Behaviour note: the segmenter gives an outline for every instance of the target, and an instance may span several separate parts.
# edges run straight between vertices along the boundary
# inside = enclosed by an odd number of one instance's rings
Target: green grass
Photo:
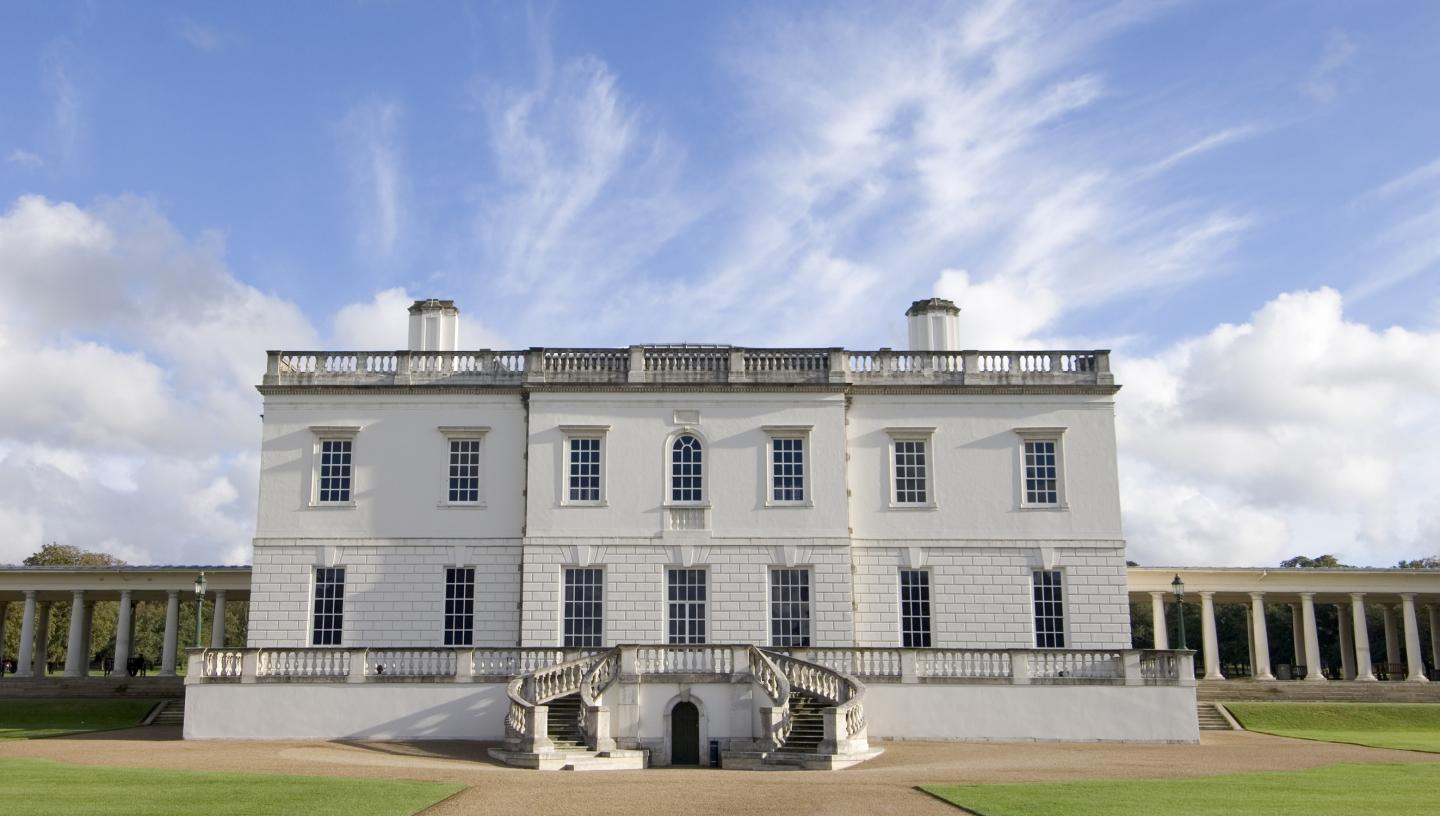
[[[1264,814],[1268,816],[1349,816],[1368,813],[1407,816],[1436,813],[1435,791],[1440,787],[1440,764],[1404,765],[1335,765],[1296,772],[1257,773],[1175,779],[979,785],[927,785],[921,789],[947,802],[985,816],[1149,816],[1172,813],[1188,816],[1235,816],[1239,814]]]
[[[1440,753],[1440,704],[1296,703],[1227,703],[1226,707],[1247,730],[1289,737],[1379,747]]]
[[[461,785],[414,781],[203,772],[82,766],[28,759],[0,761],[0,787],[8,804],[24,803],[26,816],[68,815],[83,813],[138,813],[181,816],[200,813],[212,816],[303,813],[309,816],[401,816],[415,813],[461,790]]]
[[[137,725],[157,702],[156,700],[136,699],[0,699],[0,740],[47,737],[91,731],[131,727]]]

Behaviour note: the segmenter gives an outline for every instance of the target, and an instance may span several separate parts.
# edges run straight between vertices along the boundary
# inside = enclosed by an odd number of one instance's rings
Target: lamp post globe
[[[196,600],[196,626],[195,647],[200,649],[201,645],[203,610],[203,602],[207,584],[205,575],[202,571],[195,580],[194,584],[194,588]]]

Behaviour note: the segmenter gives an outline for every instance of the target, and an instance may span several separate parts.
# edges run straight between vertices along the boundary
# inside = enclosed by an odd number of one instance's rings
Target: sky
[[[1299,553],[1380,566],[1440,552],[1440,434],[1440,5],[1390,2],[603,2],[26,3],[0,0],[0,563],[19,560],[51,540],[111,552],[135,563],[247,563],[254,526],[264,349],[403,347],[405,307],[414,297],[453,297],[462,308],[462,344],[490,348],[684,341],[786,346],[905,347],[903,311],[913,299],[942,295],[961,305],[961,344],[970,348],[1112,348],[1122,500],[1130,558],[1145,564],[1269,565]]]

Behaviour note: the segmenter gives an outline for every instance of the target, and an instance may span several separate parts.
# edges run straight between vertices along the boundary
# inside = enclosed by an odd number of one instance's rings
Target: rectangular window
[[[475,568],[446,568],[446,577],[444,613],[444,646],[468,646],[473,644]]]
[[[571,437],[569,441],[569,475],[568,498],[570,502],[601,502],[601,439],[597,437]]]
[[[351,501],[352,490],[352,464],[351,460],[353,440],[348,439],[321,439],[320,444],[320,463],[317,499],[318,503],[347,503]]]
[[[1058,484],[1058,470],[1056,454],[1056,442],[1052,440],[1025,440],[1024,445],[1025,471],[1025,504],[1036,505],[1055,505],[1059,503]]]
[[[927,648],[931,646],[931,626],[929,573],[924,570],[900,570],[900,611],[902,646],[908,648]]]
[[[805,501],[805,458],[804,439],[800,437],[777,437],[772,439],[771,448],[771,463],[772,501],[778,503],[800,503]]]
[[[894,443],[894,460],[895,502],[899,504],[925,504],[929,503],[928,472],[926,456],[927,443],[923,440],[914,440],[896,439]]]
[[[707,586],[705,569],[667,569],[667,642],[673,644],[706,644],[706,611]]]
[[[447,502],[454,504],[471,504],[478,503],[480,499],[480,439],[457,439],[449,440],[449,461]]]
[[[342,643],[345,567],[332,567],[330,568],[316,568],[315,573],[314,602],[312,633],[312,645],[323,646],[338,646]]]
[[[1042,648],[1065,648],[1065,643],[1062,586],[1062,573],[1058,570],[1038,570],[1033,573],[1033,590],[1036,646]]]
[[[786,568],[782,569],[772,569],[770,591],[771,645],[775,647],[802,647],[810,645],[810,593],[809,570],[805,569]]]
[[[599,648],[603,643],[603,571],[598,568],[566,568],[564,572],[563,591],[564,598],[563,617],[563,646],[567,648]]]

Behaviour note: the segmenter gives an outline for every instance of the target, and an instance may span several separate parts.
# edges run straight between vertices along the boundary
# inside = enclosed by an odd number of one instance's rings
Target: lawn
[[[1269,734],[1315,740],[1440,753],[1440,704],[1294,703],[1227,703],[1226,707],[1246,729]]]
[[[203,772],[83,766],[27,759],[0,761],[0,772],[6,803],[23,803],[26,816],[41,816],[84,813],[138,813],[183,816],[202,812],[208,816],[303,813],[309,816],[397,816],[413,814],[459,791],[462,785],[414,781]]]
[[[1175,813],[1190,816],[1233,816],[1237,814],[1264,814],[1268,816],[1349,816],[1370,813],[1410,816],[1435,813],[1435,792],[1440,786],[1440,764],[1403,765],[1335,765],[1296,772],[1276,772],[1173,779],[1065,782],[1061,783],[921,786],[923,791],[982,816],[1150,816],[1159,813]]]
[[[0,699],[0,740],[46,737],[100,730],[130,727],[137,725],[158,701],[143,699]]]

